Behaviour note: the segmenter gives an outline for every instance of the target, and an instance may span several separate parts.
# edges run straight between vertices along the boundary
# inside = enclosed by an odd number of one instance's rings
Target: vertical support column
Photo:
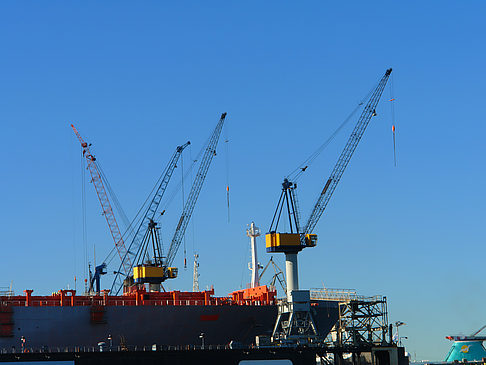
[[[298,275],[298,268],[297,253],[285,253],[286,278],[287,282],[287,297],[290,301],[290,294],[292,290],[299,290]]]
[[[211,296],[210,292],[206,291],[204,293],[204,297],[205,305],[210,305],[210,300]]]
[[[31,295],[33,291],[34,290],[24,290],[24,292],[26,295],[25,307],[26,306],[30,306],[31,304]]]
[[[259,266],[257,256],[256,241],[256,237],[260,236],[260,229],[255,226],[254,222],[252,222],[249,229],[247,229],[247,234],[250,238],[251,243],[251,252],[252,256],[251,267],[250,269],[252,273],[251,280],[251,286],[252,288],[260,286],[259,279],[259,272],[258,274]]]
[[[59,291],[60,295],[60,306],[64,306],[65,292],[64,290],[61,290]]]
[[[173,305],[176,306],[176,305],[180,305],[180,300],[179,293],[181,292],[177,291],[173,291],[172,293],[173,297]]]

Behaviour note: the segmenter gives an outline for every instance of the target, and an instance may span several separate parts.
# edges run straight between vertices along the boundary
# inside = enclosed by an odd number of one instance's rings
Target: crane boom
[[[90,144],[86,143],[72,123],[71,126],[79,141],[83,149],[83,155],[87,162],[87,166],[91,176],[93,184],[97,193],[103,212],[115,244],[115,246],[122,262],[123,262],[123,270],[129,270],[131,263],[129,259],[124,262],[123,258],[127,256],[127,252],[125,244],[114,214],[112,207],[105,189],[98,166],[97,165],[95,156],[91,152],[89,148]]]
[[[166,267],[170,266],[174,260],[185,233],[185,231],[192,215],[193,211],[206,176],[213,158],[216,154],[216,148],[222,129],[225,119],[227,113],[223,113],[213,132],[203,157],[195,179],[192,186],[190,193],[186,202],[173,237],[171,242],[165,262]]]
[[[189,141],[183,145],[177,147],[162,175],[163,176],[159,185],[145,213],[130,245],[128,250],[123,258],[118,271],[115,274],[115,278],[112,285],[111,291],[117,293],[119,292],[122,287],[124,279],[131,274],[135,260],[134,260],[141,246],[142,241],[148,230],[150,222],[153,221],[163,196],[166,190],[173,173],[177,165],[177,163],[183,151],[190,143]]]
[[[362,113],[359,118],[357,123],[348,140],[346,145],[339,158],[317,201],[303,230],[301,236],[301,241],[305,240],[305,235],[311,233],[314,229],[318,221],[326,208],[329,201],[347,166],[370,121],[371,117],[376,115],[375,109],[380,99],[386,84],[393,69],[389,68],[386,72],[373,92]]]

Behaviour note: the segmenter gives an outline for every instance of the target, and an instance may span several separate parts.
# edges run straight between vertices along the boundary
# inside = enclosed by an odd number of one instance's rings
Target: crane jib
[[[327,181],[312,211],[303,231],[303,234],[307,234],[313,231],[318,221],[326,208],[329,201],[346,168],[372,117],[377,116],[376,109],[392,70],[391,68],[387,70],[367,102],[340,156],[334,167],[330,177]]]
[[[164,169],[160,183],[149,205],[148,206],[144,215],[129,247],[127,252],[123,258],[112,285],[111,292],[118,294],[118,293],[123,285],[123,281],[130,275],[137,257],[143,256],[144,245],[142,243],[149,231],[149,225],[153,220],[161,202],[163,196],[172,177],[174,170],[177,166],[177,163],[184,149],[190,145],[190,140],[184,144],[177,147],[166,168]],[[130,262],[130,257],[133,257],[133,262]]]
[[[90,144],[86,143],[72,123],[71,126],[83,149],[83,155],[86,160],[88,169],[91,176],[91,181],[95,189],[102,208],[103,213],[109,228],[117,251],[123,264],[124,269],[128,267],[130,261],[125,262],[124,258],[127,252],[122,235],[119,228],[105,188],[103,183],[102,176],[96,162],[96,157],[90,152]]]
[[[223,113],[210,138],[208,146],[202,160],[180,218],[168,251],[163,261],[162,266],[157,268],[163,276],[157,279],[163,280],[177,277],[177,268],[169,266],[172,262],[182,241],[187,226],[213,157],[216,155],[216,147],[223,125],[227,113]],[[186,146],[190,144],[190,141],[184,145],[178,147],[171,161],[165,171],[165,176],[162,180],[160,185],[135,236],[129,248],[129,252],[133,246],[137,251],[136,256],[139,257],[142,250],[145,250],[146,245],[142,244],[145,236],[147,222],[153,217],[159,205],[160,201],[175,168],[177,160]],[[126,278],[129,286],[132,280],[130,280],[131,272],[119,270],[116,274],[112,287],[111,293],[118,294],[123,285]],[[133,277],[135,279],[135,271]]]
[[[165,261],[164,266],[169,267],[172,263],[176,255],[185,233],[185,231],[190,220],[196,203],[203,184],[214,156],[216,156],[216,148],[223,126],[227,113],[222,113],[220,118],[215,128],[212,133],[207,147],[202,159],[190,192],[182,212],[181,218],[172,239]]]

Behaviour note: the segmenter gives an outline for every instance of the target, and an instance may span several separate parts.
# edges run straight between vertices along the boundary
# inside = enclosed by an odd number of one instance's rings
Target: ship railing
[[[19,301],[9,300],[7,301],[2,301],[1,304],[3,306],[25,306],[25,301]]]
[[[9,297],[14,296],[14,291],[9,287],[0,287],[0,297],[3,296]]]
[[[82,353],[105,352],[143,351],[183,351],[206,350],[221,350],[228,349],[229,345],[215,345],[211,344],[203,346],[201,345],[159,345],[155,344],[143,346],[110,346],[106,344],[99,346],[79,346],[53,347],[43,346],[38,348],[32,347],[26,347],[24,348],[12,346],[11,348],[0,348],[0,354],[17,353]]]
[[[368,296],[358,295],[355,289],[340,289],[318,288],[314,288],[310,290],[310,296],[311,300],[318,300],[341,301],[379,301],[383,300],[383,296],[375,295],[377,296]]]
[[[274,304],[274,301],[267,302],[256,300],[247,299],[243,300],[235,301],[224,298],[212,298],[207,302],[204,300],[187,300],[183,299],[179,300],[145,300],[138,305],[147,306],[184,306],[225,305],[233,305],[256,306],[270,305]],[[115,300],[111,299],[107,301],[101,299],[99,300],[85,300],[82,299],[74,301],[74,306],[133,306],[137,305],[136,300],[132,299]],[[47,300],[31,300],[28,306],[35,307],[53,307],[62,306],[72,306],[71,301],[65,301],[61,304],[60,300],[54,299]],[[27,306],[26,300],[2,300],[0,303],[3,306],[11,306],[18,307]]]

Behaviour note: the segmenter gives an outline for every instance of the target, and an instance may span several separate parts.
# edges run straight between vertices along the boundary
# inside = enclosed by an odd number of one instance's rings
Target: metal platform
[[[355,290],[347,289],[311,289],[311,300],[326,300],[339,302],[339,319],[327,337],[325,343],[330,346],[339,347],[368,347],[389,345],[393,345],[392,336],[392,328],[388,323],[387,300],[385,296],[372,296],[370,297],[358,295]]]

